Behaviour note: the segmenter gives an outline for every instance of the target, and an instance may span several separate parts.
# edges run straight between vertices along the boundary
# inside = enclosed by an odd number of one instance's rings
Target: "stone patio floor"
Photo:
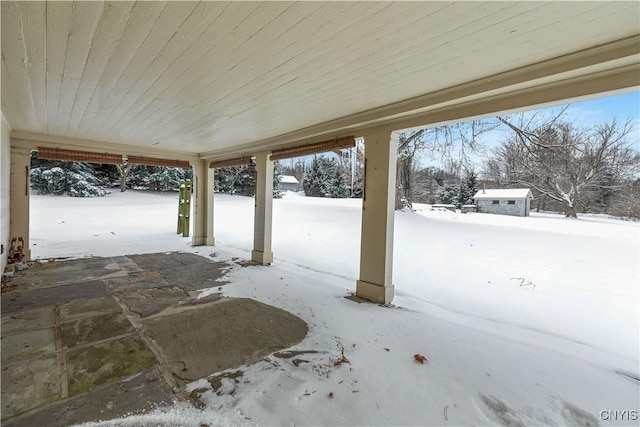
[[[184,391],[185,384],[215,373],[259,360],[269,354],[300,342],[308,331],[303,321],[287,312],[250,299],[223,297],[219,292],[197,300],[199,289],[226,286],[225,275],[230,265],[190,253],[157,253],[106,258],[93,258],[37,264],[16,274],[4,284],[1,299],[1,421],[3,426],[65,426],[83,422],[109,419],[129,414],[143,412],[189,398]]]

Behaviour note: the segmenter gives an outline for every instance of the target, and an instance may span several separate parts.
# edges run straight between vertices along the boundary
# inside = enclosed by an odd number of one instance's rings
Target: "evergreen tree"
[[[281,189],[280,182],[282,176],[280,163],[278,161],[274,161],[273,184],[273,198],[278,199],[282,198],[283,192]]]
[[[254,163],[240,166],[219,168],[215,169],[214,187],[216,192],[245,195],[246,196],[255,196],[256,186],[256,168]],[[273,176],[273,198],[282,198],[282,193],[280,186],[280,182],[281,176],[279,163],[275,161]]]
[[[325,197],[340,198],[347,197],[349,193],[349,189],[346,182],[343,168],[340,165],[334,158],[314,157],[312,164],[307,170],[303,178],[303,188],[306,196],[317,197]]]
[[[236,183],[237,192],[242,195],[251,196],[255,196],[256,186],[256,167],[253,163],[240,168],[239,172],[236,177],[237,180]]]
[[[467,170],[463,179],[453,175],[449,174],[438,169],[433,176],[435,181],[441,180],[442,186],[438,191],[438,199],[440,203],[447,204],[453,204],[459,209],[464,205],[473,204],[473,197],[477,191],[478,187],[478,180],[477,176],[473,170]]]
[[[439,203],[446,204],[452,204],[456,205],[459,203],[458,200],[460,196],[460,185],[456,184],[446,183],[438,192],[438,197]]]
[[[31,169],[30,176],[32,189],[40,194],[70,195],[76,197],[88,197],[103,196],[109,193],[103,188],[120,182],[121,175],[116,166],[107,164],[97,164],[41,159],[37,158],[37,152],[34,151],[31,156]],[[141,189],[147,189],[157,191],[178,191],[181,179],[192,179],[192,170],[179,168],[137,165],[127,165],[130,169],[126,176],[126,186]]]
[[[101,187],[107,183],[100,179],[93,165],[88,163],[70,162],[64,161],[37,159],[37,153],[33,152],[31,160],[32,166],[30,173],[31,188],[39,194],[67,195],[75,197],[100,197],[108,194],[106,190]]]
[[[474,203],[473,197],[478,190],[478,185],[477,176],[473,170],[471,170],[466,172],[465,178],[459,187],[459,194],[455,205],[459,208],[464,205],[469,205]]]
[[[133,164],[126,176],[127,186],[138,189],[143,189],[155,191],[179,191],[180,180],[189,179],[193,179],[192,170],[179,168],[156,166],[137,165]]]

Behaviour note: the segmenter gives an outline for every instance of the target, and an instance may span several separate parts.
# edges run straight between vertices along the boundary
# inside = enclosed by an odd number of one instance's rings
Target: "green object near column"
[[[182,233],[183,237],[189,237],[190,222],[189,224],[190,216],[190,207],[192,188],[192,180],[183,180],[180,182],[179,199],[178,221],[177,226],[177,234]]]

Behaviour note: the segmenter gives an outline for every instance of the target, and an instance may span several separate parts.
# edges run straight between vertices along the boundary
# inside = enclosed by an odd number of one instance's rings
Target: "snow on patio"
[[[109,425],[300,425],[637,425],[631,413],[621,417],[621,410],[638,411],[639,392],[640,225],[636,223],[586,216],[576,220],[550,214],[533,214],[528,218],[432,211],[419,204],[416,212],[396,212],[394,267],[395,298],[391,307],[355,303],[343,298],[355,290],[359,262],[360,200],[307,198],[290,192],[283,199],[274,200],[273,249],[276,261],[269,267],[234,267],[224,295],[254,298],[298,315],[310,325],[309,335],[295,350],[319,352],[299,355],[300,362],[273,357],[247,367],[238,382],[227,379],[215,392],[207,381],[196,382],[189,389],[199,389],[207,408],[199,410],[180,402],[168,410],[105,423]],[[251,256],[254,199],[217,193],[215,205],[215,247],[189,247],[190,240],[175,234],[178,195],[129,191],[94,199],[45,196],[32,196],[32,256],[36,258],[99,256],[181,250],[225,260]],[[426,356],[426,364],[417,363],[414,354]],[[335,364],[341,357],[341,347],[349,363]]]

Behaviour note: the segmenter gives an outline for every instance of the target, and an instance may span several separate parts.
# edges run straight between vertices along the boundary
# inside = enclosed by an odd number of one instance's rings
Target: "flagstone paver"
[[[228,284],[224,277],[231,265],[188,253],[160,253],[105,258],[94,258],[36,264],[13,277],[8,291],[1,295],[2,425],[7,427],[40,425],[61,426],[143,412],[188,397],[183,388],[186,383],[232,367],[238,367],[295,344],[303,339],[307,332],[306,324],[290,313],[249,299],[224,298],[219,291],[199,300],[198,295],[200,289],[224,286]]]

